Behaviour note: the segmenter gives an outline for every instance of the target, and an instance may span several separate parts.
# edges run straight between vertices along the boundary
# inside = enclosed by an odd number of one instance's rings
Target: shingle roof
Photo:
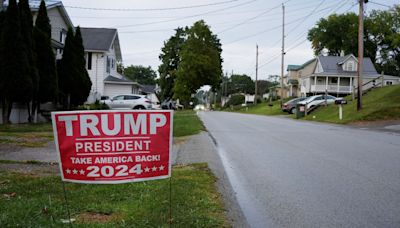
[[[337,56],[319,56],[318,58],[321,64],[324,73],[348,74],[354,74],[349,72],[343,71],[343,70],[342,66],[338,63],[341,63],[350,56],[343,56],[345,57]],[[377,72],[370,58],[364,58],[363,61],[363,70],[364,74],[373,74],[373,75],[377,74]]]
[[[156,88],[156,85],[142,85],[142,92],[147,93],[154,93]]]
[[[80,27],[82,35],[83,43],[85,50],[107,51],[109,50],[116,35],[117,31],[117,29],[104,28],[81,28]]]
[[[116,77],[111,75],[107,76],[104,80],[104,82],[105,82],[120,84],[135,84],[139,85],[138,83],[134,82],[126,77],[122,75],[120,75],[121,78]]]
[[[287,67],[287,71],[293,70],[297,70],[301,68],[301,65],[288,65]]]

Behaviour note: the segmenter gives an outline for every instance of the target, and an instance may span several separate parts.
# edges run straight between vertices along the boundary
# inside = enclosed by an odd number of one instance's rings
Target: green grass
[[[52,131],[52,127],[51,123],[35,123],[37,124],[32,123],[30,124],[14,124],[4,125],[0,125],[0,133],[14,133],[33,132],[47,132]]]
[[[205,129],[201,121],[197,115],[193,110],[186,110],[184,111],[175,111],[174,116],[174,120],[173,133],[174,137],[178,137],[191,135],[198,134],[201,130],[205,130]]]
[[[90,185],[66,183],[67,193],[71,217],[75,219],[74,227],[169,227],[169,179],[162,180],[114,185]],[[63,226],[60,220],[68,218],[64,202],[61,180],[59,176],[53,176],[41,177],[27,174],[0,172],[0,224],[4,227],[56,227]],[[215,187],[216,179],[205,164],[193,164],[195,165],[175,167],[173,171],[172,186],[172,227],[225,227],[229,226],[220,196]]]
[[[362,97],[363,107],[361,111],[357,112],[357,100],[351,101],[351,96],[346,97],[348,104],[343,106],[343,119],[339,120],[338,112],[339,108],[335,105],[331,105],[327,107],[322,107],[317,110],[303,119],[317,121],[343,124],[360,121],[372,121],[379,120],[400,119],[400,85],[395,85],[376,89],[369,92]]]
[[[248,107],[236,106],[233,111],[236,112],[248,114],[267,115],[285,115],[288,113],[281,111],[280,101],[278,100],[273,102],[271,107],[267,101],[267,103],[263,102],[256,105],[249,105]],[[229,108],[224,111],[231,111]],[[288,100],[289,99],[284,99],[284,102]]]

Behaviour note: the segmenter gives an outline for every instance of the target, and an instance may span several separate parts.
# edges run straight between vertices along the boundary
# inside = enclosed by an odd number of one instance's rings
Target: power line
[[[279,7],[280,7],[281,4],[278,5],[276,6],[268,9],[257,15],[253,17],[247,19],[243,21],[242,22],[228,28],[221,31],[217,33],[217,35],[222,33],[233,29],[249,22],[255,19],[264,15],[269,12],[270,12],[275,9]],[[292,0],[287,0],[286,2],[282,3],[283,4],[288,2]]]
[[[249,4],[258,0],[251,0],[246,2],[232,6],[215,10],[193,15],[167,20],[152,22],[136,24],[119,26],[115,26],[113,27],[120,28],[125,28],[130,27],[147,25],[164,23],[169,22],[182,20],[196,17],[206,15],[212,13],[219,12],[230,9],[245,5]]]
[[[220,5],[227,4],[239,1],[240,0],[228,0],[230,1],[226,1],[214,3],[186,6],[177,7],[159,8],[139,8],[135,9],[131,8],[100,8],[92,7],[72,6],[63,6],[67,8],[80,9],[87,10],[106,11],[159,11],[178,10],[189,9],[205,7]]]
[[[391,6],[384,4],[372,1],[368,1],[368,3],[372,3],[373,4],[382,6],[386,7],[391,8]]]

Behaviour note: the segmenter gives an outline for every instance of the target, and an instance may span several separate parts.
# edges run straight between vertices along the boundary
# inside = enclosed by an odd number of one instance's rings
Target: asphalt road
[[[219,153],[240,205],[249,224],[253,227],[400,227],[400,134],[357,129],[350,127],[293,120],[285,118],[260,116],[218,112],[202,112],[198,114],[217,144]]]

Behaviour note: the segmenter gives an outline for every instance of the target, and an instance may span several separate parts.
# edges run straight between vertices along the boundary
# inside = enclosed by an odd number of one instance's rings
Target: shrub
[[[245,96],[240,94],[235,94],[237,95],[232,95],[228,102],[225,105],[225,107],[230,107],[231,105],[235,106],[236,105],[240,105],[244,103],[245,101]]]

